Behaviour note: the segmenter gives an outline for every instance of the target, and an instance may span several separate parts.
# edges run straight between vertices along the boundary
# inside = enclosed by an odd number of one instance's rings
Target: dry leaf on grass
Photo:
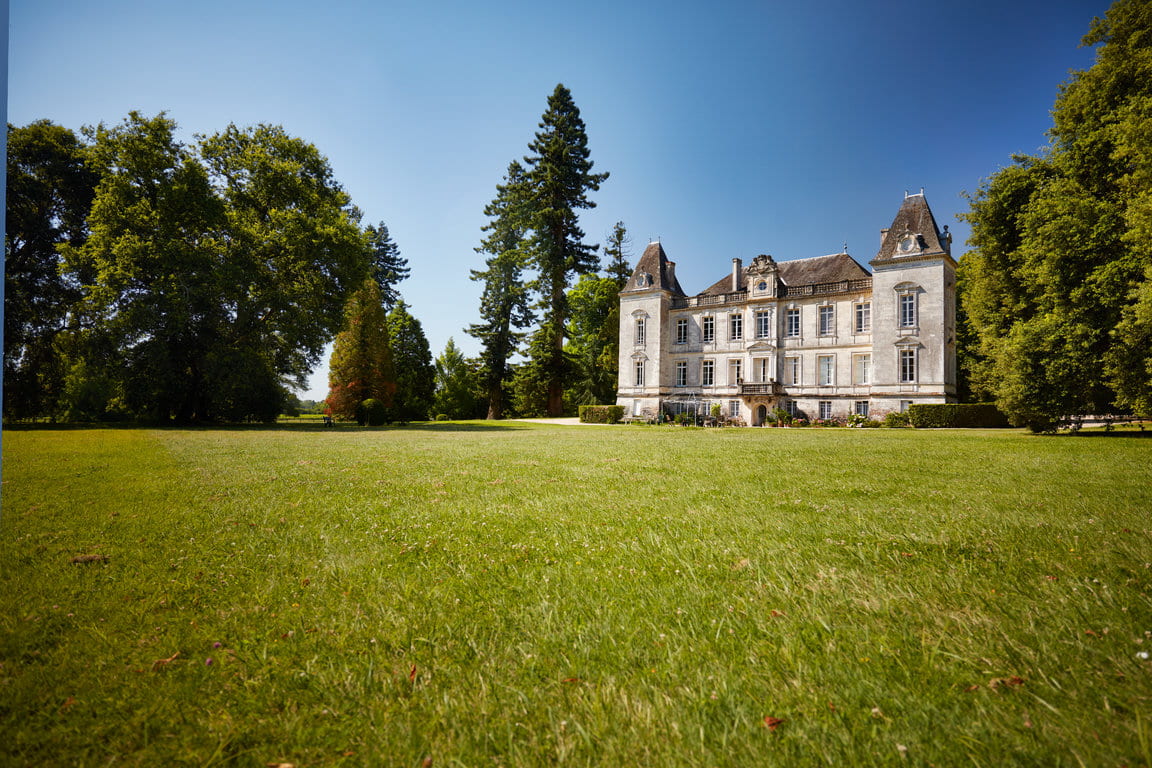
[[[767,727],[770,731],[775,732],[780,725],[785,722],[785,720],[771,716],[765,716],[764,721],[764,726]]]

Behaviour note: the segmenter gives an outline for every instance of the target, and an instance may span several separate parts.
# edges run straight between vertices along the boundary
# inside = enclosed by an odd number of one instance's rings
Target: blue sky
[[[1104,15],[1108,2],[1069,0],[1051,2],[890,0],[659,2],[423,2],[199,0],[195,4],[156,0],[10,0],[9,119],[15,125],[45,117],[68,127],[119,122],[132,108],[150,115],[166,109],[187,138],[228,126],[273,123],[317,145],[369,222],[385,221],[413,271],[400,290],[425,328],[435,356],[451,336],[470,355],[478,348],[462,329],[476,320],[480,285],[469,280],[486,206],[509,161],[523,156],[555,84],[567,84],[586,121],[595,170],[612,173],[581,220],[590,242],[603,242],[613,222],[623,219],[632,235],[634,259],[650,239],[660,238],[687,292],[700,291],[730,270],[731,259],[769,253],[784,261],[847,250],[866,265],[907,191],[923,188],[939,222],[952,226],[958,256],[969,230],[954,217],[966,209],[964,197],[1018,152],[1036,152],[1045,142],[1053,100],[1070,70],[1090,67],[1094,51],[1077,47],[1093,16]],[[326,367],[319,368],[308,396],[326,395]]]

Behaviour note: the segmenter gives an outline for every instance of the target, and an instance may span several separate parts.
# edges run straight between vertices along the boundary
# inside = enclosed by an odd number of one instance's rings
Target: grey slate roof
[[[669,261],[660,243],[655,241],[647,246],[632,275],[621,292],[656,289],[669,291],[674,295],[683,297],[684,293],[674,273],[674,263]]]
[[[824,256],[777,262],[779,280],[786,286],[794,286],[836,282],[847,280],[853,280],[871,277],[871,273],[846,252]],[[720,295],[732,292],[731,273],[703,291],[700,295]],[[739,284],[742,290],[746,282],[747,266],[741,269]]]
[[[907,255],[917,256],[932,254],[950,253],[945,236],[941,233],[922,191],[920,194],[907,195],[891,227],[885,234],[879,251],[873,262],[884,262],[906,256],[897,251],[897,245],[905,233],[918,236],[919,248]]]

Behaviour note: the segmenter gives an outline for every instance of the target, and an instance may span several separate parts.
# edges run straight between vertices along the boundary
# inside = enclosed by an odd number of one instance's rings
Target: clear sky
[[[940,224],[952,226],[959,256],[969,229],[954,218],[967,208],[963,196],[1019,152],[1033,153],[1045,143],[1052,103],[1070,70],[1090,67],[1094,51],[1077,47],[1092,18],[1110,5],[1100,0],[782,0],[519,2],[317,0],[11,0],[8,118],[18,126],[43,117],[68,127],[120,122],[130,110],[170,113],[187,139],[235,124],[277,123],[320,148],[368,222],[385,221],[413,273],[399,288],[423,326],[436,356],[451,336],[470,355],[479,348],[462,330],[477,319],[480,284],[470,281],[487,205],[510,160],[524,155],[555,84],[568,85],[587,125],[594,170],[612,173],[581,220],[589,241],[602,243],[614,221],[624,220],[633,238],[633,263],[650,239],[660,238],[686,291],[693,294],[730,272],[732,258],[768,253],[781,261],[847,250],[867,265],[907,191],[924,190]],[[306,397],[326,396],[326,367],[321,367]]]

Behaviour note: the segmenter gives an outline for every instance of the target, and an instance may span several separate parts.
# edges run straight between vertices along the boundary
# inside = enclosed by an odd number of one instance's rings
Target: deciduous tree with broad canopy
[[[279,126],[230,127],[189,147],[175,138],[176,123],[164,114],[149,118],[133,111],[120,125],[87,129],[90,160],[101,175],[89,217],[90,237],[83,243],[62,246],[66,269],[78,281],[82,297],[74,309],[83,329],[72,342],[73,356],[68,385],[74,394],[91,390],[93,379],[107,383],[107,396],[134,416],[184,421],[276,418],[290,384],[301,385],[340,323],[346,297],[369,273],[368,248],[349,198],[333,177],[327,159],[311,144],[289,135]]]
[[[4,415],[21,419],[55,412],[64,386],[64,370],[57,342],[65,328],[70,308],[80,296],[78,279],[61,274],[60,244],[70,243],[79,247],[87,236],[87,220],[99,175],[86,162],[86,149],[73,131],[43,119],[22,127],[8,125],[4,316]]]
[[[991,394],[1013,423],[1047,431],[1066,416],[1130,409],[1152,413],[1152,311],[1148,306],[1152,299],[1152,183],[1152,4],[1144,0],[1117,0],[1102,19],[1095,19],[1083,44],[1099,46],[1094,66],[1064,84],[1054,106],[1050,145],[1041,156],[1015,156],[1013,164],[994,174],[975,194],[967,218],[972,224],[971,251],[960,260],[959,284],[968,337],[975,337],[977,348],[963,359],[975,395]]]

